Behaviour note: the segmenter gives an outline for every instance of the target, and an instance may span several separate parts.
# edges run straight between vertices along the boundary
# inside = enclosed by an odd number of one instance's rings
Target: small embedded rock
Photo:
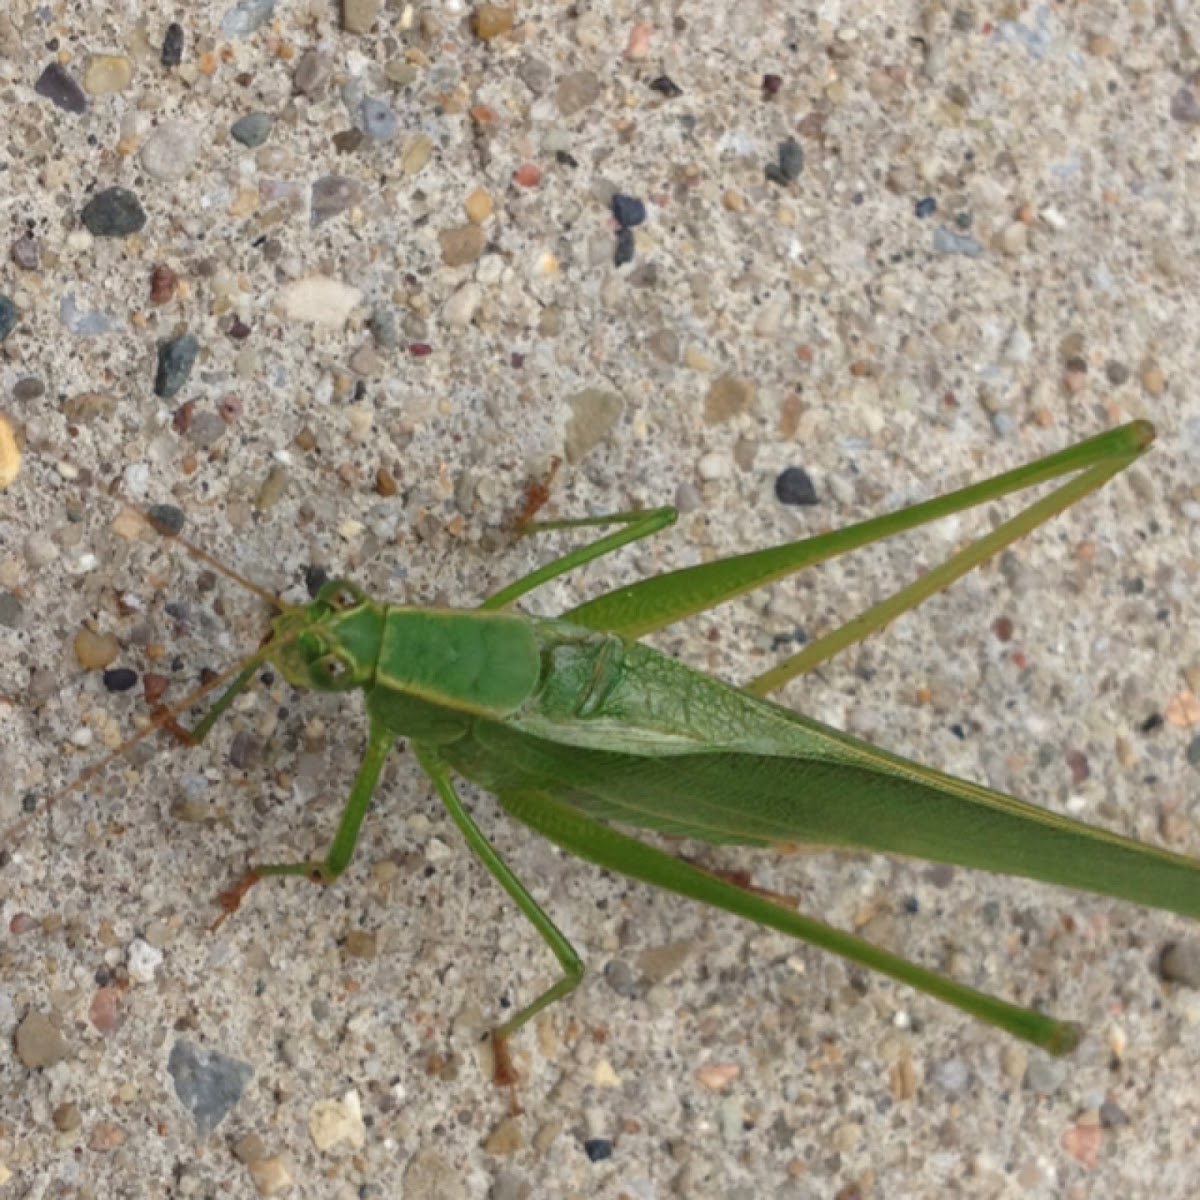
[[[45,68],[34,85],[35,93],[49,100],[59,109],[77,115],[85,113],[89,107],[87,97],[77,81],[56,61]]]
[[[802,467],[793,466],[785,469],[777,478],[775,484],[775,493],[778,500],[784,504],[799,506],[812,506],[818,504],[819,500],[812,479]]]
[[[137,197],[133,192],[121,187],[111,187],[96,194],[81,211],[81,219],[85,227],[96,237],[126,237],[140,231],[146,223],[146,215]]]
[[[245,115],[234,122],[230,128],[230,135],[238,142],[248,148],[257,148],[266,142],[273,128],[273,117],[267,112],[257,111]]]
[[[157,369],[154,387],[155,394],[161,398],[170,398],[177,394],[187,381],[198,355],[199,343],[195,335],[185,334],[159,344]]]
[[[67,1057],[69,1050],[66,1041],[61,1032],[47,1016],[33,1010],[18,1025],[15,1036],[15,1047],[18,1058],[25,1067],[31,1070],[51,1066]]]

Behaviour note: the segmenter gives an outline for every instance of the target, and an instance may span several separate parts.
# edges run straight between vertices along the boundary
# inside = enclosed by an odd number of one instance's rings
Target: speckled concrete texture
[[[785,702],[912,758],[1191,855],[1199,855],[1200,639],[1197,617],[1197,211],[1200,17],[1181,0],[1056,4],[750,0],[718,4],[520,1],[514,11],[387,0],[250,0],[171,6],[7,0],[0,15],[0,409],[21,445],[21,469],[0,499],[0,829],[0,966],[0,1197],[625,1197],[647,1200],[1190,1197],[1200,1154],[1200,977],[1192,923],[1063,889],[863,855],[703,854],[839,924],[971,984],[1085,1022],[1091,1035],[1071,1058],[1053,1061],[922,996],[805,947],[573,862],[505,820],[489,796],[465,790],[482,827],[589,961],[585,985],[515,1039],[516,1092],[494,1089],[479,1045],[490,1024],[553,979],[552,957],[465,848],[409,754],[394,755],[352,868],[334,889],[266,883],[214,934],[215,899],[253,856],[303,858],[328,842],[364,744],[358,698],[316,698],[262,676],[199,750],[157,733],[51,808],[49,798],[169,703],[259,645],[268,612],[234,583],[135,526],[129,506],[177,505],[192,539],[235,570],[293,602],[325,571],[399,602],[468,606],[571,543],[564,535],[514,542],[507,524],[561,456],[545,512],[566,517],[674,502],[678,528],[538,591],[528,610],[553,614],[620,580],[850,523],[1003,470],[1137,416],[1157,424],[1159,443],[1121,479],[882,634],[786,690]],[[656,640],[689,663],[736,683],[865,607],[1011,511],[1000,503],[765,590]]]

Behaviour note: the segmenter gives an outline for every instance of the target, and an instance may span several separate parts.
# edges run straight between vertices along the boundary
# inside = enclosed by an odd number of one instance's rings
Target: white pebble
[[[126,962],[129,975],[136,982],[146,984],[152,982],[157,970],[164,958],[163,952],[140,938],[135,938],[129,944],[126,955]]]
[[[711,481],[730,477],[733,472],[733,463],[729,457],[719,452],[710,452],[702,457],[697,464],[697,473],[702,480]]]
[[[313,275],[286,284],[276,293],[275,310],[286,319],[336,327],[344,325],[352,312],[364,300],[362,291],[339,280],[324,276]]]
[[[450,326],[464,327],[470,324],[479,308],[482,301],[482,290],[475,282],[467,282],[457,289],[443,305],[443,317]]]
[[[178,120],[168,120],[156,128],[146,140],[140,152],[141,165],[152,178],[163,181],[170,181],[182,178],[193,164],[199,154],[200,142],[198,131],[189,123]]]

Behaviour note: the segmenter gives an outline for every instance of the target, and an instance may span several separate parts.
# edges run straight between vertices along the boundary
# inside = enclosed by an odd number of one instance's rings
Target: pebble
[[[916,202],[914,208],[915,216],[919,219],[923,219],[933,215],[937,210],[937,201],[932,197],[924,197]]]
[[[23,544],[23,554],[31,568],[38,569],[47,566],[57,558],[59,553],[57,545],[48,535],[41,533],[33,533],[26,538]]]
[[[0,342],[4,341],[16,326],[18,322],[18,311],[14,302],[6,295],[0,292]]]
[[[256,1160],[246,1165],[259,1195],[268,1197],[282,1194],[290,1188],[295,1181],[287,1161],[283,1156],[278,1155]]]
[[[310,213],[310,222],[314,227],[360,203],[362,198],[362,184],[356,179],[338,175],[329,175],[317,179],[312,186]]]
[[[820,503],[813,480],[802,467],[793,466],[787,468],[777,476],[775,483],[775,496],[783,504],[801,506],[812,506]]]
[[[160,52],[160,62],[162,66],[169,69],[181,65],[185,43],[185,32],[182,26],[176,22],[171,22],[166,29]]]
[[[963,1091],[969,1082],[970,1074],[966,1063],[956,1058],[951,1058],[935,1065],[931,1072],[931,1081],[947,1093],[952,1095]]]
[[[372,312],[367,323],[368,328],[376,344],[383,349],[393,349],[399,344],[399,330],[397,318],[394,310],[389,307],[377,307]]]
[[[469,194],[464,202],[464,210],[468,220],[475,224],[482,224],[491,216],[493,209],[493,202],[489,193],[481,188],[476,188]]]
[[[167,1069],[173,1080],[177,1098],[192,1117],[198,1136],[207,1137],[239,1101],[255,1072],[249,1063],[234,1059],[185,1040],[178,1040],[172,1047],[168,1058]]]
[[[400,1194],[407,1200],[466,1200],[467,1194],[464,1183],[465,1173],[459,1168],[453,1167],[435,1148],[427,1147],[417,1151],[404,1167]]]
[[[137,197],[133,192],[121,187],[110,187],[96,194],[81,211],[81,220],[88,231],[95,237],[126,237],[141,230],[146,223],[146,215]]]
[[[276,309],[285,319],[335,327],[344,326],[353,311],[362,303],[363,295],[360,289],[328,276],[314,275],[290,282],[279,289],[275,302]]]
[[[137,672],[128,668],[114,668],[103,671],[103,683],[107,691],[118,693],[130,690],[137,684],[138,680]]]
[[[635,257],[636,243],[634,234],[630,229],[623,226],[618,230],[614,254],[614,266],[620,267],[632,261]]]
[[[91,55],[84,72],[83,86],[87,93],[93,96],[100,96],[116,94],[125,90],[132,80],[132,64],[127,57],[119,55]]]
[[[161,123],[147,139],[140,152],[140,161],[147,174],[158,181],[173,181],[182,178],[194,163],[200,152],[200,138],[198,130],[190,122],[172,119]]]
[[[194,335],[186,334],[160,343],[158,347],[157,368],[154,386],[154,394],[165,399],[175,396],[187,381],[199,353],[199,341]]]
[[[59,1132],[68,1133],[80,1128],[82,1124],[82,1113],[78,1105],[72,1102],[65,1102],[55,1106],[52,1115],[52,1121],[55,1127]]]
[[[24,615],[24,609],[19,599],[11,592],[5,590],[0,592],[0,626],[8,628],[17,628],[21,625]],[[0,465],[0,490],[4,490],[9,484],[5,482],[2,465]]]
[[[390,106],[384,101],[371,97],[364,97],[359,106],[359,124],[362,132],[374,140],[381,141],[388,140],[395,136],[398,128],[398,121]]]
[[[1034,1056],[1029,1061],[1024,1078],[1024,1086],[1038,1095],[1052,1095],[1061,1087],[1066,1075],[1066,1068],[1062,1063],[1044,1056]]]
[[[726,455],[717,451],[707,453],[700,458],[696,468],[698,476],[703,480],[708,482],[731,477],[733,473],[733,461]]]
[[[106,1036],[111,1035],[123,1024],[120,1006],[122,991],[118,987],[110,986],[98,988],[91,1001],[88,1014],[90,1022],[97,1031]]]
[[[304,95],[311,97],[321,90],[332,76],[333,64],[329,57],[314,50],[308,50],[301,57],[293,74],[293,85],[296,91]]]
[[[443,264],[452,267],[464,266],[477,260],[483,252],[487,239],[486,235],[480,226],[476,224],[467,225],[441,231],[438,235]]]
[[[1182,942],[1170,943],[1165,947],[1159,957],[1158,968],[1160,976],[1165,980],[1189,987],[1200,988],[1200,942],[1192,940]]]
[[[573,465],[581,461],[607,436],[617,423],[623,413],[625,405],[623,397],[617,392],[599,388],[587,388],[569,397],[566,401],[571,413],[566,427],[564,439],[564,453],[569,463]]]
[[[1192,88],[1183,86],[1172,95],[1169,106],[1169,112],[1171,119],[1184,124],[1200,124],[1200,101]]]
[[[683,94],[683,89],[677,85],[668,75],[660,75],[653,79],[649,84],[650,89],[669,99],[677,98]]]
[[[120,643],[114,635],[99,633],[85,626],[76,635],[73,642],[74,651],[80,666],[86,670],[103,670],[111,665],[120,654]]]
[[[227,38],[246,38],[272,18],[277,0],[240,0],[237,4],[227,11],[221,21],[221,31]]]
[[[647,213],[643,200],[621,193],[614,193],[611,202],[611,210],[619,226],[626,229],[631,229],[640,225],[645,221]]]
[[[584,1142],[584,1150],[589,1160],[594,1163],[610,1159],[613,1154],[613,1144],[611,1140],[606,1138],[590,1138]]]
[[[468,326],[474,318],[482,302],[482,289],[474,282],[467,282],[462,285],[448,298],[443,306],[442,313],[444,319],[449,325],[460,328]]]
[[[34,86],[35,93],[49,100],[61,110],[78,115],[85,113],[89,106],[87,97],[77,81],[59,64],[55,62],[47,66],[39,77]]]
[[[186,522],[186,517],[182,510],[172,505],[154,505],[148,509],[146,515],[154,529],[163,536],[172,537],[178,535],[183,529]]]
[[[36,236],[28,230],[13,241],[10,248],[10,257],[12,261],[19,269],[29,271],[36,271],[40,263],[40,249]]]
[[[130,978],[139,983],[148,984],[152,982],[165,957],[162,951],[140,938],[135,938],[129,943],[126,953],[126,962]]]
[[[731,375],[724,375],[713,382],[706,395],[704,405],[704,419],[706,424],[712,425],[724,422],[750,410],[754,402],[755,392],[753,385],[747,381]]]
[[[983,253],[983,246],[977,239],[970,235],[953,231],[940,226],[933,234],[933,248],[935,252],[947,254],[957,254],[972,258],[980,257]]]
[[[384,0],[342,0],[342,28],[347,32],[360,35],[368,33],[378,17],[383,7]]]
[[[319,1151],[324,1152],[344,1143],[355,1149],[362,1149],[365,1144],[366,1129],[362,1117],[360,1100],[357,1092],[351,1088],[340,1100],[324,1100],[316,1102],[309,1111],[307,1122],[308,1133],[313,1143]]]
[[[77,307],[74,293],[68,292],[61,298],[59,306],[59,316],[64,325],[76,336],[98,336],[119,331],[123,324],[114,316],[101,310],[83,311]]]
[[[234,140],[249,148],[257,148],[266,142],[273,128],[274,120],[270,113],[257,111],[245,115],[234,122],[230,128],[230,133]]]
[[[489,41],[508,33],[514,28],[516,12],[515,5],[503,5],[484,3],[476,8],[472,22],[472,28],[478,40]]]
[[[54,1065],[67,1057],[69,1049],[63,1034],[51,1020],[42,1013],[31,1011],[18,1025],[14,1039],[17,1057],[26,1068],[32,1070]]]
[[[598,76],[589,69],[569,73],[562,78],[555,92],[555,103],[561,116],[568,117],[573,116],[596,102],[603,92],[603,86]]]

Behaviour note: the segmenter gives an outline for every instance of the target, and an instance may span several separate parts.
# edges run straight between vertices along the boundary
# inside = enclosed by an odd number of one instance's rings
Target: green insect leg
[[[507,1040],[534,1016],[575,989],[583,977],[583,963],[575,948],[541,908],[483,834],[465,809],[454,787],[447,769],[430,748],[417,746],[414,750],[422,767],[429,776],[451,816],[471,848],[532,924],[557,958],[563,973],[560,979],[491,1033],[495,1060],[494,1079],[497,1084],[511,1084],[516,1078],[507,1047]]]
[[[288,863],[254,864],[236,886],[221,895],[220,900],[224,913],[214,924],[214,929],[237,909],[248,890],[262,878],[278,876],[301,876],[320,884],[330,885],[344,872],[352,859],[360,831],[387,757],[395,739],[393,734],[381,725],[372,722],[369,732],[367,749],[357,774],[332,843],[323,859]]]

